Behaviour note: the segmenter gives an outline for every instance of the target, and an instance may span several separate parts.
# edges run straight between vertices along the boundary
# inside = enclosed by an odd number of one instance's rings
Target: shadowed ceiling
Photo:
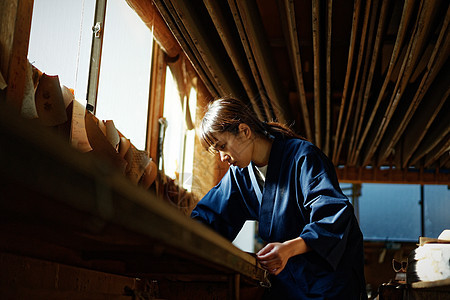
[[[357,0],[353,1],[289,0],[268,1],[256,0],[237,1],[195,0],[153,0],[159,12],[213,97],[236,96],[247,102],[259,117],[266,120],[277,120],[291,124],[296,131],[319,146],[338,166],[355,167],[386,167],[398,169],[418,168],[442,171],[449,168],[450,133],[449,106],[450,77],[448,57],[450,52],[450,42],[448,25],[450,18],[449,1],[427,1],[409,0],[405,1]]]

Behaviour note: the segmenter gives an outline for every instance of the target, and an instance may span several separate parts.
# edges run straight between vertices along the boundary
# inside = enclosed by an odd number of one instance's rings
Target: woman
[[[252,111],[236,99],[228,98],[214,101],[210,104],[201,124],[200,137],[204,147],[219,154],[221,160],[229,164],[230,168],[218,185],[209,191],[193,210],[191,217],[209,226],[230,240],[234,239],[246,220],[257,220],[259,224],[259,234],[268,244],[256,254],[259,262],[271,275],[271,288],[266,291],[265,298],[270,299],[358,299],[365,298],[365,283],[363,269],[363,238],[351,205],[340,189],[333,165],[321,151],[309,142],[297,136],[288,128],[278,123],[262,123]]]

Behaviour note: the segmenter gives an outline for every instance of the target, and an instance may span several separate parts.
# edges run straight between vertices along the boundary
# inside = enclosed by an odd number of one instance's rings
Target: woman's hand
[[[255,254],[257,258],[262,267],[272,274],[277,275],[285,268],[286,264],[290,257],[300,254],[305,253],[311,250],[307,245],[301,237],[295,239],[287,241],[283,243],[270,243]]]

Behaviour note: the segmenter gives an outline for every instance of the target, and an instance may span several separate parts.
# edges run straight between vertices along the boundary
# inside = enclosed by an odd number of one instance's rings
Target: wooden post
[[[27,57],[33,5],[33,0],[12,0],[8,1],[0,1],[0,70],[8,86],[4,90],[0,92],[0,102],[6,102],[12,105],[18,114],[21,108],[24,92],[26,72],[28,65]]]

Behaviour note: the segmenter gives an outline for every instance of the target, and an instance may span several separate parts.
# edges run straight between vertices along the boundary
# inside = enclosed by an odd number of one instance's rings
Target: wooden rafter
[[[450,145],[450,134],[447,134],[435,148],[427,153],[425,157],[424,168],[429,168],[432,164],[438,160],[443,156],[449,157]]]
[[[320,75],[320,71],[321,67],[320,64],[320,0],[312,0],[312,23],[313,49],[314,71],[313,78],[314,76],[314,119],[315,123],[314,130],[315,134],[314,137],[315,144],[320,148],[322,143],[321,142],[321,114]]]
[[[260,74],[259,73],[251,47],[249,39],[248,39],[244,24],[241,18],[240,13],[235,0],[228,0],[228,4],[232,12],[233,16],[240,38],[243,47],[246,54],[246,57],[258,89],[258,99],[261,99],[267,119],[268,120],[273,119],[273,113],[271,109],[270,110],[268,95]]]
[[[436,115],[435,122],[429,126],[429,132],[424,136],[422,141],[415,151],[410,160],[409,165],[413,165],[420,159],[430,152],[440,144],[447,144],[448,140],[443,140],[448,137],[450,133],[450,123],[447,116],[443,116],[442,113],[439,119]],[[441,145],[442,149],[438,150],[439,153],[449,148]],[[445,95],[448,99],[450,92],[450,87]],[[450,105],[443,105],[443,109],[449,109]]]
[[[368,27],[370,14],[371,0],[368,0],[366,3],[365,13],[364,14],[364,18],[360,41],[357,61],[356,68],[356,73],[353,82],[353,86],[352,90],[345,120],[342,131],[342,137],[345,137],[348,125],[350,119],[353,115],[353,107],[355,100],[356,91],[357,89],[360,76],[362,63],[365,51],[367,31]],[[341,141],[338,146],[336,156],[339,157],[342,148],[343,142]]]
[[[295,11],[294,2],[291,0],[278,0],[280,13],[283,24],[284,35],[287,40],[288,46],[288,50],[290,57],[290,61],[291,61],[297,90],[299,94],[300,102],[307,140],[312,140],[312,135],[309,114],[305,90],[301,60],[301,56],[298,38],[297,25],[295,17]]]
[[[389,82],[395,66],[402,49],[403,41],[405,38],[407,31],[408,25],[412,16],[414,7],[414,0],[406,0],[403,7],[402,15],[393,51],[390,59],[388,68],[383,84],[381,88],[378,92],[378,96],[367,123],[365,123],[365,127],[361,137],[359,138],[359,142],[354,153],[353,161],[356,163],[359,158],[363,145],[370,129],[378,109],[382,100],[385,96],[386,89]]]
[[[333,163],[338,164],[339,157],[338,154],[338,146],[342,143],[340,134],[340,130],[342,121],[344,114],[346,103],[346,99],[349,86],[353,60],[353,55],[355,48],[357,33],[360,10],[361,10],[361,0],[355,0],[354,4],[352,28],[351,33],[350,41],[346,74],[345,80],[339,113],[337,125],[335,133],[335,141],[333,151]]]
[[[370,20],[370,25],[368,33],[367,48],[362,76],[361,84],[359,89],[357,101],[353,121],[352,132],[350,135],[349,148],[347,158],[348,165],[350,165],[351,156],[354,149],[357,137],[360,134],[361,124],[367,104],[367,99],[365,99],[365,91],[371,86],[373,78],[373,69],[378,56],[379,45],[380,38],[376,35],[374,30],[377,20],[379,20],[378,29],[383,28],[384,26],[387,4],[383,5],[379,18],[377,16],[379,2],[378,0],[374,0],[372,6]],[[388,1],[383,1],[383,3],[388,3]],[[375,47],[373,47],[373,43],[375,43]],[[378,34],[379,30],[376,31]]]
[[[210,0],[203,0],[218,33],[235,69],[237,74],[243,85],[247,95],[257,116],[262,120],[266,119],[265,113],[261,109],[257,101],[257,89],[255,83],[252,79],[251,72],[247,61],[245,58],[245,53],[242,48],[242,44],[237,40],[232,28],[221,9],[218,1]]]
[[[183,50],[186,54],[199,76],[205,84],[213,97],[219,96],[221,92],[220,88],[217,84],[212,75],[208,71],[208,69],[205,64],[200,58],[199,54],[195,47],[193,47],[193,41],[188,41],[185,39],[189,36],[187,33],[180,20],[175,18],[177,15],[170,1],[160,0],[153,0],[165,22],[166,22]]]
[[[450,95],[450,75],[447,71],[446,76],[440,78],[438,82],[430,90],[427,96],[429,98],[428,103],[422,103],[419,109],[420,113],[420,118],[416,118],[414,122],[410,122],[410,124],[405,131],[404,140],[404,147],[397,150],[402,152],[402,167],[406,168],[410,164],[410,160],[416,150],[420,145],[425,143],[423,141],[439,112],[444,106]]]
[[[325,132],[326,130],[325,138],[325,142],[323,150],[326,155],[330,155],[331,123],[331,54],[332,30],[333,0],[327,0],[327,33],[326,56],[326,125]]]
[[[394,147],[403,134],[405,130],[432,83],[449,57],[450,49],[450,38],[448,34],[448,27],[450,19],[450,6],[447,11],[446,16],[434,48],[419,86],[402,120],[398,122],[398,127],[395,132],[386,136],[380,147],[380,161],[383,162],[391,152]]]
[[[266,36],[258,7],[255,0],[250,0],[246,1],[236,1],[236,3],[253,55],[260,76],[269,97],[272,108],[278,121],[285,123],[289,121],[293,120],[292,113],[289,108],[287,94],[282,88],[270,50],[269,43]]]
[[[415,24],[415,28],[406,53],[407,53],[402,64],[396,85],[392,94],[387,108],[376,133],[375,137],[370,139],[372,141],[368,149],[363,158],[363,165],[367,165],[375,153],[380,142],[384,135],[398,105],[401,100],[409,80],[413,73],[414,68],[417,64],[420,57],[419,54],[425,46],[431,28],[429,20],[434,16],[437,10],[437,1],[429,2],[421,2],[421,8],[419,8],[419,13],[418,20]]]
[[[389,1],[382,1],[382,5],[378,24],[377,29],[374,47],[371,57],[370,67],[367,76],[368,76],[366,84],[364,90],[364,94],[363,98],[359,100],[362,106],[359,112],[359,118],[357,118],[356,132],[352,136],[353,141],[350,142],[349,161],[350,165],[356,165],[356,159],[355,155],[357,142],[360,135],[367,106],[371,92],[375,70],[375,69],[379,55],[383,33],[387,17],[387,13]],[[374,7],[378,6],[378,1],[375,1]]]

